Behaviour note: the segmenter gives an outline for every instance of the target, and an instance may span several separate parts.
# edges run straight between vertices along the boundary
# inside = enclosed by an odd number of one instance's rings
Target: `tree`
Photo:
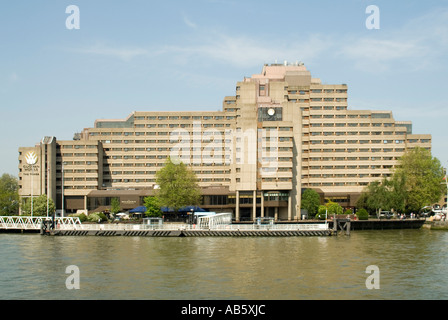
[[[356,216],[357,216],[359,220],[368,220],[369,215],[366,209],[362,208],[357,211]]]
[[[160,217],[162,216],[162,212],[157,198],[153,196],[148,196],[144,198],[144,204],[146,208],[146,213],[145,211],[146,216],[151,217]]]
[[[112,198],[111,201],[111,207],[110,212],[115,215],[115,214],[119,213],[121,209],[120,202],[119,198]]]
[[[357,203],[357,207],[366,209],[371,213],[375,213],[379,210],[391,211],[392,209],[399,212],[417,212],[424,206],[433,204],[439,201],[442,196],[446,191],[446,185],[442,183],[444,175],[444,171],[438,159],[432,157],[431,152],[423,148],[415,148],[406,152],[398,162],[397,168],[390,179],[385,178],[381,181],[374,181],[363,192]]]
[[[425,148],[417,147],[406,152],[400,159],[396,170],[393,176],[393,180],[400,181],[406,193],[406,201],[405,205],[408,212],[418,212],[422,207],[433,204],[438,202],[446,191],[446,185],[442,183],[445,175],[444,170],[439,160],[431,155],[431,152]]]
[[[169,208],[177,212],[180,208],[191,205],[199,205],[201,197],[201,193],[197,181],[197,179],[193,171],[188,168],[183,162],[176,164],[172,162],[169,157],[165,163],[165,166],[156,173],[156,181],[159,187],[156,193],[156,197],[160,206]]]
[[[343,214],[343,208],[337,203],[330,201],[328,201],[328,202],[326,205],[328,213],[328,215],[332,215],[334,214],[338,215]]]
[[[46,216],[48,212],[48,216],[49,215],[51,215],[55,212],[56,208],[54,203],[52,199],[48,199],[48,201],[47,200],[47,196],[44,194],[37,197],[33,197],[33,216]],[[22,206],[22,214],[25,215],[31,215],[31,200],[27,198]],[[48,203],[48,211],[47,210],[47,201]]]
[[[329,201],[324,205],[320,205],[319,204],[317,213],[315,217],[317,219],[324,219],[329,218],[331,214],[332,215],[334,214],[339,215],[343,213],[343,208],[337,203],[330,201]]]
[[[0,178],[0,215],[9,215],[13,214],[18,213],[19,203],[18,187],[18,183],[17,178],[11,175],[4,173]]]
[[[398,176],[395,176],[390,179],[385,178],[381,181],[374,181],[366,188],[357,202],[357,207],[365,209],[372,214],[377,214],[379,209],[389,211],[393,210],[398,211],[405,211],[406,197],[407,195],[402,178]]]
[[[320,204],[320,197],[318,193],[315,190],[311,189],[307,189],[303,192],[301,202],[301,209],[306,209],[308,212],[309,216],[314,216],[317,214],[318,208]]]
[[[319,205],[318,208],[316,216],[315,214],[315,219],[320,220],[325,220],[327,217],[327,207],[324,205]]]

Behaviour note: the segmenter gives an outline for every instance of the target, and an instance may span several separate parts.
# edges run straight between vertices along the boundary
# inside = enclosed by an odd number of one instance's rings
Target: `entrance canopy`
[[[145,206],[141,206],[137,207],[133,209],[129,210],[129,213],[145,213],[147,209]]]

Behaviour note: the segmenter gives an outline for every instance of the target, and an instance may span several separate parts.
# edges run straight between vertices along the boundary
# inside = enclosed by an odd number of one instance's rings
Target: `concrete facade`
[[[59,141],[54,137],[45,137],[36,147],[19,147],[19,177],[20,195],[24,198],[48,193],[59,208],[72,212],[79,210],[99,210],[110,205],[111,197],[119,197],[123,211],[140,205],[144,197],[153,193],[156,171],[162,167],[167,157],[188,164],[196,174],[203,189],[203,207],[218,212],[233,212],[236,220],[251,220],[255,217],[268,216],[283,220],[300,219],[301,191],[307,188],[316,189],[324,198],[338,202],[345,207],[353,207],[362,190],[371,182],[390,176],[398,159],[406,150],[418,146],[431,149],[431,134],[413,134],[411,122],[395,121],[391,111],[348,110],[348,88],[346,84],[328,85],[313,77],[302,63],[264,65],[261,73],[237,82],[235,95],[224,97],[222,111],[208,112],[145,112],[135,111],[126,118],[117,120],[97,120],[92,128],[86,128],[71,141]],[[27,163],[31,150],[38,157],[35,164]]]

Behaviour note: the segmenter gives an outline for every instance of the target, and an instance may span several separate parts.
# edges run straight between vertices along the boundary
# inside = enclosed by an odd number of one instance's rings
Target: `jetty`
[[[59,236],[136,236],[159,237],[240,237],[246,236],[255,237],[320,236],[329,236],[341,234],[350,235],[351,230],[419,229],[425,224],[425,219],[391,220],[362,220],[340,219],[320,221],[302,221],[282,223],[274,223],[273,218],[258,218],[252,223],[238,223],[232,222],[232,213],[221,213],[214,215],[199,217],[195,223],[163,223],[162,218],[145,218],[143,223],[138,224],[120,223],[82,223],[78,217],[40,217],[18,216],[0,216],[0,232],[38,233],[42,235]]]
[[[0,231],[13,232],[37,232],[42,235],[61,236],[137,236],[160,237],[195,237],[228,236],[240,237],[245,236],[259,236],[263,237],[274,236],[330,236],[334,233],[327,223],[300,224],[274,224],[273,220],[259,221],[253,224],[233,224],[231,213],[221,213],[216,215],[200,217],[195,224],[183,223],[163,223],[160,218],[150,218],[141,224],[122,224],[118,223],[100,224],[81,223],[78,217],[28,217],[16,216],[0,217]]]

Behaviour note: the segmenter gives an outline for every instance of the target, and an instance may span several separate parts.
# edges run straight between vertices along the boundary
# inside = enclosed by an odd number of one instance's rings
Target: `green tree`
[[[176,164],[172,162],[169,157],[165,163],[165,166],[156,173],[156,181],[159,187],[156,193],[156,197],[160,206],[163,207],[167,207],[177,212],[180,208],[191,205],[199,205],[201,197],[201,193],[197,181],[197,179],[193,171],[188,168],[183,162]]]
[[[115,215],[116,214],[120,212],[121,210],[120,202],[119,198],[112,198],[111,201],[111,207],[110,212]]]
[[[360,209],[356,212],[356,216],[357,216],[359,220],[368,220],[369,215],[366,209],[362,208]]]
[[[396,170],[393,176],[393,180],[400,180],[406,192],[406,199],[405,204],[407,211],[411,211],[416,212],[425,206],[434,204],[438,202],[446,191],[446,185],[442,183],[445,175],[444,170],[439,160],[431,155],[431,152],[425,148],[417,147],[406,152],[400,159]]]
[[[392,210],[400,212],[406,211],[411,212],[416,212],[424,206],[437,203],[446,191],[446,185],[442,183],[444,175],[444,171],[438,159],[432,157],[431,152],[423,148],[415,148],[406,152],[398,162],[397,168],[390,179],[385,178],[381,181],[374,181],[364,190],[357,203],[357,207],[367,209],[371,214],[377,213],[379,209],[388,211]]]
[[[52,199],[48,199],[48,201],[47,200],[47,196],[44,194],[37,197],[33,197],[33,216],[47,216],[47,211],[49,215],[51,215],[55,212],[56,208],[54,203]],[[31,199],[27,198],[22,206],[22,214],[25,215],[31,215]],[[48,203],[48,211],[47,210],[47,201]]]
[[[357,205],[358,208],[363,208],[367,210],[372,214],[376,214],[378,210],[390,210],[389,191],[387,179],[382,180],[384,181],[375,181],[370,184],[363,192],[361,196],[358,200]]]
[[[145,211],[146,216],[151,217],[160,217],[162,216],[162,212],[157,198],[153,196],[148,196],[144,198],[144,204],[146,208],[146,213]]]
[[[301,202],[301,209],[306,209],[308,212],[309,216],[314,216],[317,214],[320,203],[320,197],[318,193],[315,190],[311,189],[307,189],[303,192]]]
[[[328,210],[328,215],[332,215],[334,214],[338,215],[343,214],[343,208],[337,203],[331,201],[328,201],[327,205],[326,203],[327,212]]]
[[[18,213],[19,206],[18,183],[17,178],[11,175],[4,173],[0,178],[0,215],[9,215]]]
[[[315,217],[317,219],[324,219],[329,218],[331,217],[329,216],[334,214],[339,215],[343,213],[343,208],[337,203],[330,201],[328,201],[325,205],[321,205],[318,207],[318,211]]]
[[[324,205],[319,205],[318,208],[316,216],[315,214],[315,219],[320,220],[325,220],[327,216],[327,207]]]

